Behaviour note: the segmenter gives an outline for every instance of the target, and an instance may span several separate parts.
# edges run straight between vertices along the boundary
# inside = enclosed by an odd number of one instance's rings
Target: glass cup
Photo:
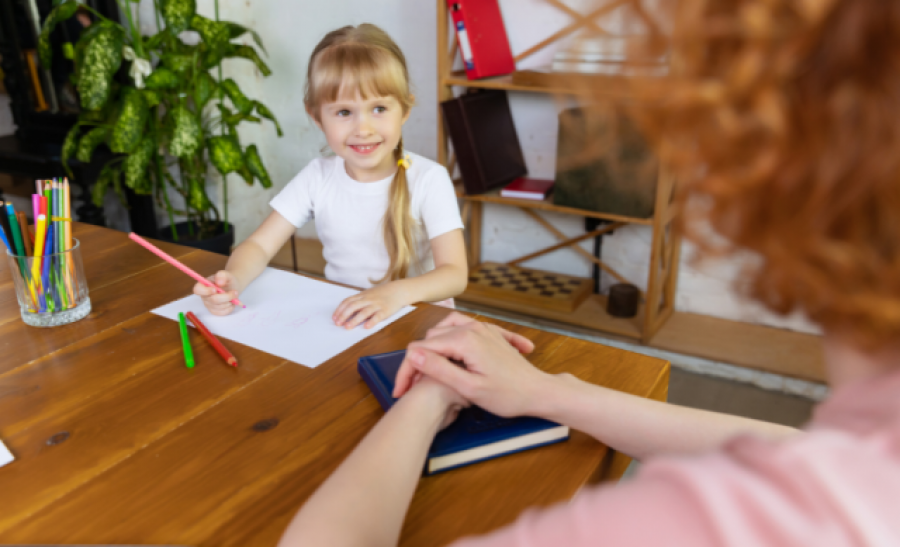
[[[86,317],[91,312],[91,304],[88,294],[88,287],[83,271],[80,243],[77,239],[73,239],[74,245],[67,251],[38,257],[14,255],[11,251],[7,250],[8,263],[14,283],[23,321],[29,325],[39,327],[50,327],[68,324]]]

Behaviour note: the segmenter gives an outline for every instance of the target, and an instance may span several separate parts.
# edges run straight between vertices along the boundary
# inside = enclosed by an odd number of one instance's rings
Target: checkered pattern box
[[[482,298],[563,312],[572,312],[592,293],[591,280],[584,278],[573,277],[551,272],[523,268],[505,264],[486,262],[475,267],[470,273],[465,298],[478,301]]]

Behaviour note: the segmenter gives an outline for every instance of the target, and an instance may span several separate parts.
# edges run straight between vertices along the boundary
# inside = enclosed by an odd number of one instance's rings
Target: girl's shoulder
[[[341,158],[337,156],[330,156],[315,158],[308,163],[297,176],[302,176],[307,179],[316,179],[324,181],[332,177],[336,170],[340,165]]]
[[[442,165],[426,157],[407,151],[411,161],[410,160],[409,180],[415,184],[434,181],[436,179],[450,182],[450,178],[446,168]]]
[[[340,158],[336,156],[315,158],[308,163],[300,172],[296,174],[288,184],[290,185],[319,186],[323,185],[332,178],[338,167]]]

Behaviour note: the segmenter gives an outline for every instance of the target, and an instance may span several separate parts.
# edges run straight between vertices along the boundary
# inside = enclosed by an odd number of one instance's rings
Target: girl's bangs
[[[325,102],[334,102],[340,99],[355,99],[357,91],[364,100],[376,97],[394,97],[407,109],[410,105],[409,94],[402,66],[388,54],[375,48],[366,47],[358,44],[337,47],[321,52],[314,67],[316,86],[311,91],[311,102],[318,107]]]

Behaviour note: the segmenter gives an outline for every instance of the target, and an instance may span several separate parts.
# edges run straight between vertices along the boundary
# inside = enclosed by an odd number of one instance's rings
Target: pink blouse
[[[670,545],[698,547],[727,545],[900,546],[900,369],[882,377],[842,388],[817,408],[806,432],[783,442],[766,441],[747,436],[736,438],[714,453],[692,457],[662,457],[645,463],[634,479],[615,485],[584,489],[569,503],[562,503],[545,510],[528,510],[513,524],[482,537],[464,539],[454,544],[458,547],[495,546]]]

